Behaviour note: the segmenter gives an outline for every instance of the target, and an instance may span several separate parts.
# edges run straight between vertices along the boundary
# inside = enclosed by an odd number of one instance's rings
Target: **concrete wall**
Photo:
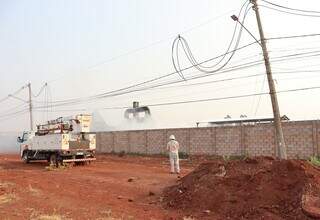
[[[154,154],[164,153],[167,141],[170,135],[174,134],[179,142],[181,147],[180,151],[193,155],[225,155],[234,156],[247,154],[251,156],[275,156],[276,151],[275,144],[275,131],[272,124],[260,124],[256,125],[230,126],[215,127],[193,128],[160,129],[152,130],[122,131],[108,132],[97,132],[97,152],[119,152],[123,151],[131,153]],[[320,152],[320,121],[294,121],[283,123],[283,129],[289,158],[307,158],[313,155],[318,155]]]

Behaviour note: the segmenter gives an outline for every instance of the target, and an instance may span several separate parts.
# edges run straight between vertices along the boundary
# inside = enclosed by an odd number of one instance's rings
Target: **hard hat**
[[[170,135],[169,139],[171,140],[175,140],[175,136],[174,135]]]

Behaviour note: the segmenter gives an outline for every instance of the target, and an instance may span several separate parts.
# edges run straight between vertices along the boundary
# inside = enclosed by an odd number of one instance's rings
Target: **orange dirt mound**
[[[309,219],[319,213],[312,213],[320,207],[320,204],[315,204],[316,198],[319,198],[320,172],[307,162],[296,160],[275,160],[271,158],[264,157],[251,159],[226,161],[217,160],[201,164],[197,169],[181,179],[177,185],[166,188],[164,192],[164,206],[169,209],[177,210],[184,215],[191,215],[199,219]]]

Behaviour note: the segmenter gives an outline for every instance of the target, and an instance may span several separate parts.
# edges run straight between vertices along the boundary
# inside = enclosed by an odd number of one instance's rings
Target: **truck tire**
[[[52,154],[50,155],[49,164],[51,166],[58,167],[58,163],[57,156],[56,154]]]
[[[28,157],[28,151],[27,150],[23,152],[22,158],[23,162],[27,164],[27,163],[31,162],[30,161]]]

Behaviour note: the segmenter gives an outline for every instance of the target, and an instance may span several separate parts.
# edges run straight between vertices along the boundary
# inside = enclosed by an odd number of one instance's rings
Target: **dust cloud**
[[[18,132],[0,132],[0,153],[18,153],[19,151],[19,147],[16,141],[19,134]]]

